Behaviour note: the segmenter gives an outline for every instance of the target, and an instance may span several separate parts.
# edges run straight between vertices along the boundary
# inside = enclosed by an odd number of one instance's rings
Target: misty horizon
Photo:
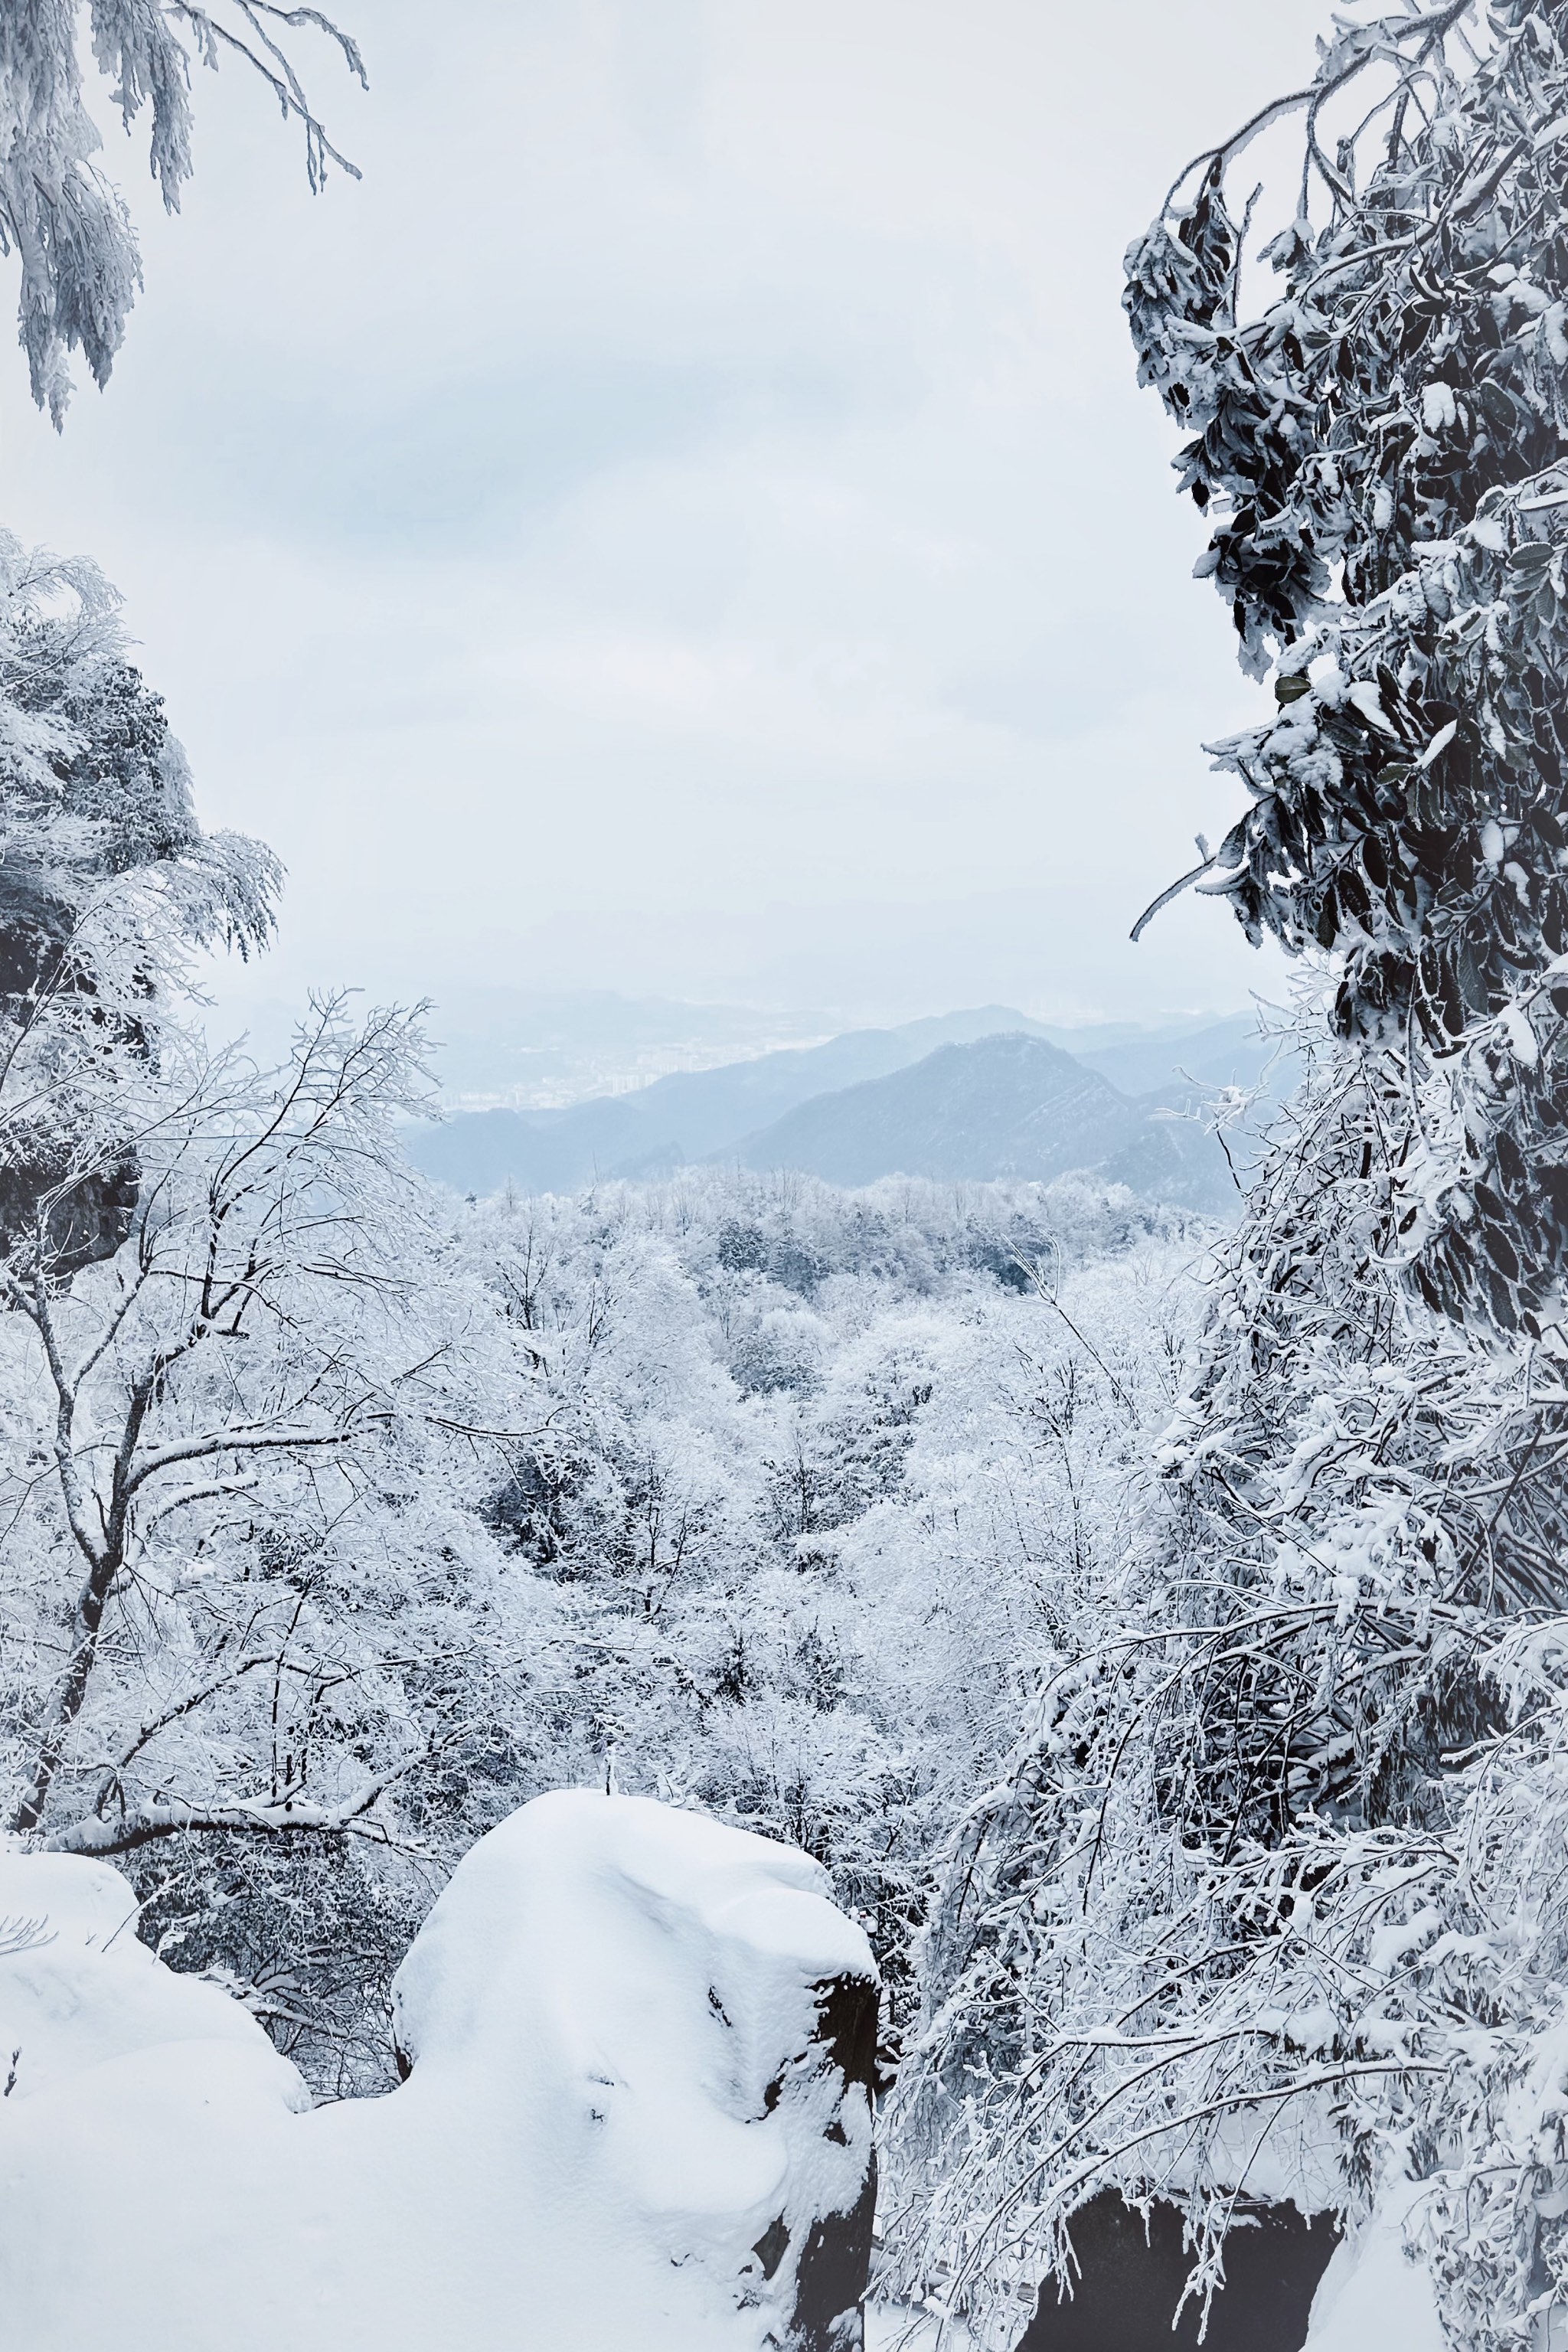
[[[311,197],[252,77],[202,74],[196,176],[167,221],[113,126],[102,158],[132,203],[147,277],[108,398],[83,384],[58,438],[13,370],[0,383],[14,527],[26,539],[102,562],[187,750],[205,817],[269,841],[289,869],[268,994],[346,984],[437,997],[454,979],[695,996],[894,1020],[994,998],[1063,1020],[1241,1003],[1271,977],[1219,907],[1172,907],[1134,950],[1132,921],[1238,805],[1200,747],[1257,709],[1192,568],[1205,534],[1175,497],[1174,436],[1137,389],[1119,302],[1121,251],[1159,197],[1170,114],[1215,131],[1271,89],[1316,22],[1306,0],[1270,13],[1211,0],[1196,41],[1184,13],[1123,0],[1092,29],[1007,0],[953,16],[886,6],[568,11],[467,0],[434,50],[416,0],[378,0],[356,24],[373,89],[322,79],[331,134],[364,173]],[[434,205],[411,159],[430,152],[442,184]],[[251,999],[255,976],[230,971],[219,987]]]

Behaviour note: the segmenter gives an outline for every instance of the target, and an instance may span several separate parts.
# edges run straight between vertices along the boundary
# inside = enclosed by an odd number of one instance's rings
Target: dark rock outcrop
[[[868,2288],[878,2185],[876,2154],[870,2149],[858,2200],[846,2211],[816,2217],[810,2224],[796,2269],[794,2310],[787,2342],[791,2352],[859,2352],[864,2341],[863,2303]],[[808,2065],[816,2055],[841,2079],[840,2100],[858,2087],[870,2105],[876,2094],[879,2001],[878,1985],[863,1977],[841,1976],[823,1983],[817,2030]],[[836,2114],[826,2126],[826,2136],[843,2144],[845,2135]]]
[[[1017,2352],[1196,2352],[1202,2313],[1190,2300],[1173,2330],[1172,2323],[1193,2258],[1184,2243],[1182,2213],[1170,2203],[1154,2202],[1147,2221],[1112,2190],[1092,2199],[1073,2219],[1071,2237],[1080,2273],[1070,2298],[1048,2282]],[[1340,2234],[1329,2217],[1308,2218],[1283,2202],[1241,2208],[1225,2247],[1226,2286],[1211,2305],[1202,2352],[1299,2352],[1307,2336],[1311,2302]]]

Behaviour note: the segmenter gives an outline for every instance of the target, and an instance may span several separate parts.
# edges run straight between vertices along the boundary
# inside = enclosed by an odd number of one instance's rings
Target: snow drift
[[[0,2286],[9,2352],[74,2352],[99,2341],[132,2352],[754,2352],[784,2343],[834,2352],[857,2345],[875,2182],[870,2137],[877,1979],[866,1938],[826,1898],[825,1874],[798,1851],[644,1800],[566,1791],[529,1803],[468,1853],[409,1952],[395,1983],[395,2037],[406,2080],[393,2095],[312,2109],[304,2084],[243,2008],[216,1987],[173,1974],[135,1939],[132,1895],[118,1872],[81,1859],[7,1852],[0,1865],[0,2072],[14,2077],[0,2107]]]

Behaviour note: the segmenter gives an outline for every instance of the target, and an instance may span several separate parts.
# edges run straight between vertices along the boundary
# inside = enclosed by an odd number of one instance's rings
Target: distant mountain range
[[[823,1042],[839,1025],[826,1013],[779,1013],[750,1007],[621,995],[609,990],[546,990],[449,983],[425,1010],[428,1065],[448,1111],[503,1107],[531,1110],[563,1106],[647,1085],[664,1074],[726,1066],[754,1054]],[[249,1050],[263,1063],[287,1058],[300,1017],[300,1005],[273,993],[258,994],[226,970],[209,987],[205,1025],[216,1046],[244,1031]],[[376,1002],[421,1000],[422,990],[395,988],[373,996]]]
[[[1277,1054],[1276,1043],[1260,1033],[1256,1017],[1248,1013],[1192,1031],[1079,1045],[1073,1038],[1052,1031],[1053,1042],[1065,1045],[1078,1061],[1105,1077],[1122,1093],[1134,1097],[1157,1094],[1171,1104],[1186,1103],[1195,1095],[1211,1094],[1228,1086],[1254,1087],[1263,1079]],[[1275,1091],[1279,1091],[1284,1075],[1278,1069],[1271,1074]]]
[[[634,1092],[588,1099],[560,1109],[464,1113],[410,1139],[411,1154],[426,1172],[461,1190],[487,1194],[510,1181],[525,1191],[568,1189],[599,1175],[644,1174],[722,1152],[810,1097],[888,1074],[917,1061],[945,1042],[968,1042],[1005,1029],[1044,1034],[1041,1025],[1005,1007],[987,1007],[880,1030],[850,1031],[817,1046],[784,1049],[704,1071],[674,1073]]]
[[[510,1182],[522,1191],[568,1190],[598,1177],[651,1175],[689,1161],[729,1157],[758,1169],[790,1166],[851,1186],[898,1172],[944,1179],[1047,1179],[1074,1169],[1091,1170],[1143,1193],[1223,1213],[1236,1193],[1225,1154],[1184,1111],[1221,1086],[1256,1083],[1270,1050],[1250,1014],[1163,1039],[1117,1029],[1089,1034],[1105,1041],[1071,1055],[1058,1042],[1064,1034],[1006,1007],[989,1006],[884,1030],[853,1031],[816,1047],[781,1051],[706,1071],[672,1075],[634,1093],[583,1101],[559,1110],[469,1112],[409,1136],[409,1154],[426,1173],[464,1192],[485,1195]]]
[[[905,1070],[807,1101],[734,1148],[742,1163],[759,1169],[794,1167],[844,1186],[864,1185],[893,1172],[946,1180],[1008,1178],[1043,1181],[1082,1168],[1164,1199],[1215,1207],[1228,1180],[1224,1159],[1200,1127],[1159,1105],[1128,1099],[1100,1075],[1040,1037],[1001,1033],[964,1045],[948,1044]]]

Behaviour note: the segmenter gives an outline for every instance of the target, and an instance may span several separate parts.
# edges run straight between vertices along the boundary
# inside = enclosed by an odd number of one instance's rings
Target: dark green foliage
[[[1389,1087],[1425,1102],[1389,1193],[1383,1235],[1430,1304],[1509,1328],[1556,1318],[1555,1288],[1568,1263],[1568,992],[1555,965],[1568,949],[1568,7],[1474,9],[1452,5],[1346,30],[1323,48],[1309,109],[1301,216],[1265,251],[1284,287],[1251,317],[1239,309],[1245,226],[1227,200],[1227,174],[1245,136],[1194,164],[1194,180],[1129,257],[1128,307],[1142,373],[1194,436],[1180,457],[1183,483],[1215,524],[1201,566],[1229,601],[1247,668],[1273,677],[1279,719],[1216,748],[1252,800],[1210,864],[1206,888],[1227,897],[1249,936],[1333,957],[1339,1031],[1390,1047]],[[1325,121],[1353,99],[1360,125],[1327,154]],[[1321,223],[1305,217],[1309,182],[1327,196]]]

